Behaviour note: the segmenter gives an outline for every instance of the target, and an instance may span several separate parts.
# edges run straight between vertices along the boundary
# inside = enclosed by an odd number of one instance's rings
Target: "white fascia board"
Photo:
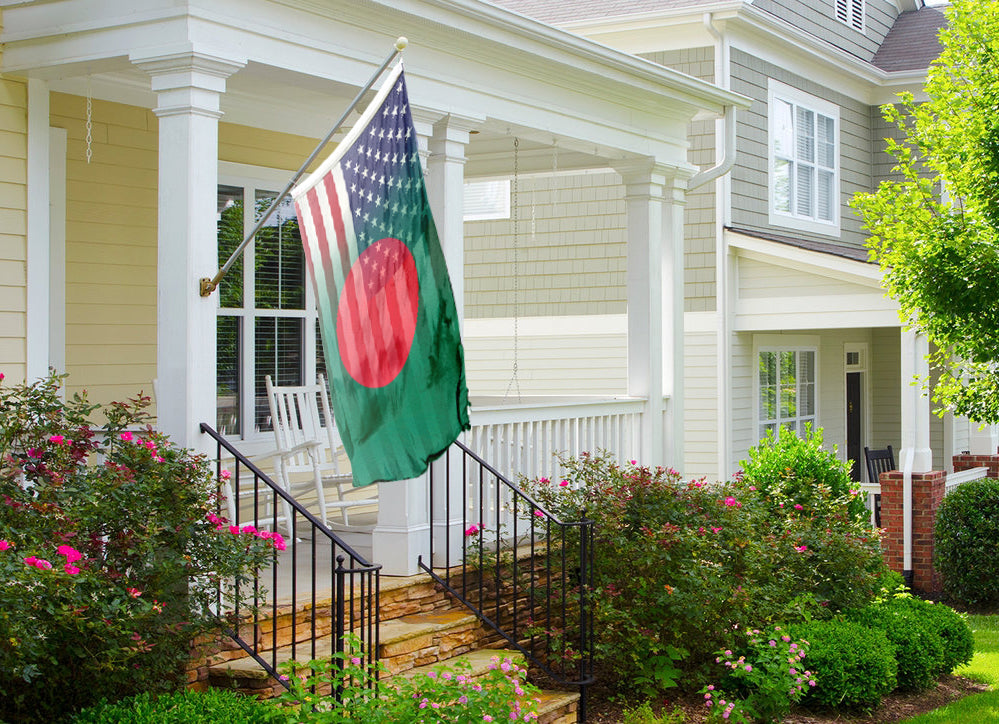
[[[776,242],[748,236],[725,230],[726,240],[735,255],[773,265],[831,278],[869,288],[882,288],[883,273],[878,265]]]
[[[876,327],[881,328],[897,328],[901,327],[897,311],[889,310],[840,310],[817,309],[797,312],[773,313],[738,313],[734,315],[733,331],[740,332],[810,330],[819,329],[846,329]]]

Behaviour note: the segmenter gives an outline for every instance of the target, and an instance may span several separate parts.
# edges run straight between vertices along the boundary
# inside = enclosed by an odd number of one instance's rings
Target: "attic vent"
[[[860,32],[864,32],[865,22],[865,0],[834,0],[836,17],[839,21],[851,26],[851,27]]]

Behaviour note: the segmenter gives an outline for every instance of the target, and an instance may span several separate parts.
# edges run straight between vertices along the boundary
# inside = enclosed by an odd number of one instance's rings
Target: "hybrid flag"
[[[457,314],[446,265],[427,198],[402,67],[397,64],[355,126],[320,167],[292,191],[309,271],[314,284],[335,418],[351,464],[355,486],[418,476],[469,426],[467,388]]]

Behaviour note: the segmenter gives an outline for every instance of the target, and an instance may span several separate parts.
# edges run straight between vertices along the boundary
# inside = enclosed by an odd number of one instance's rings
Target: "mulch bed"
[[[914,693],[894,693],[884,698],[880,706],[871,713],[812,712],[797,708],[784,720],[784,724],[886,724],[903,720],[910,717],[933,710],[962,697],[989,690],[987,686],[963,677],[949,675],[941,678],[936,687],[926,691]],[[597,687],[591,694],[588,706],[588,723],[593,724],[620,724],[624,710],[641,704],[641,698],[636,696],[633,701],[621,700],[626,697],[618,697],[613,700]],[[665,703],[665,711],[672,711],[675,706],[679,706],[686,716],[686,721],[692,724],[705,721],[706,715],[703,699],[696,694],[671,700]]]

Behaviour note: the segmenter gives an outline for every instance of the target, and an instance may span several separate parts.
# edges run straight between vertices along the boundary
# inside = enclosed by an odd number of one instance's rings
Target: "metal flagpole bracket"
[[[347,118],[386,69],[401,53],[408,46],[408,38],[401,36],[395,40],[394,49],[373,74],[351,102],[326,136],[320,142],[281,192],[272,202],[251,230],[213,278],[204,277],[199,280],[199,292],[201,297],[208,297],[214,292],[235,261],[264,225],[275,210],[289,194],[296,183],[343,124]]]

